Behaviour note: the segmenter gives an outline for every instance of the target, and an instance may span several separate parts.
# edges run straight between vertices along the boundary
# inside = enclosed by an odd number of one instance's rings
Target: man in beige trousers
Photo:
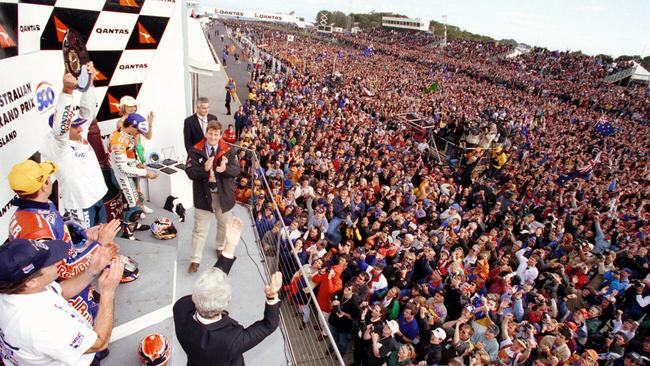
[[[186,164],[186,173],[193,182],[193,198],[195,210],[192,238],[192,246],[191,263],[188,269],[189,274],[198,270],[203,250],[212,219],[213,213],[217,220],[216,251],[219,256],[225,245],[225,237],[226,225],[232,218],[232,210],[235,204],[235,178],[240,174],[240,170],[235,151],[222,138],[222,130],[218,121],[209,121],[206,130],[205,138],[194,145],[188,150],[188,156]]]

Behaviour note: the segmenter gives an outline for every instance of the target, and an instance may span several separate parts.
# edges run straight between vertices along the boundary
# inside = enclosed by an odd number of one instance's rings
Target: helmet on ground
[[[142,365],[147,366],[157,366],[164,365],[169,360],[171,347],[168,338],[158,333],[154,333],[145,337],[140,343],[138,349],[138,356]]]
[[[122,277],[119,283],[128,283],[136,280],[139,276],[139,272],[138,263],[129,257],[125,256],[122,256],[122,261],[123,259],[125,265]]]
[[[177,231],[170,218],[162,217],[158,217],[151,225],[151,231],[155,238],[161,240],[166,240],[171,239],[176,237]]]

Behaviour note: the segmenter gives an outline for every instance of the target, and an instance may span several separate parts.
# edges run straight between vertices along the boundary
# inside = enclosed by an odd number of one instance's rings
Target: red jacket
[[[229,143],[233,144],[236,143],[236,136],[235,131],[230,129],[226,129],[223,134],[223,140],[224,140]]]
[[[341,279],[341,275],[344,269],[340,264],[332,267],[336,274],[330,280],[328,277],[328,273],[319,273],[313,276],[312,279],[315,283],[320,284],[317,296],[318,303],[321,310],[325,312],[331,312],[331,308],[330,303],[334,294],[341,290],[344,287]]]

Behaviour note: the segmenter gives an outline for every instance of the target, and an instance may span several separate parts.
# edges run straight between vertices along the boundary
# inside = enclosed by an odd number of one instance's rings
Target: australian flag
[[[364,56],[369,57],[373,55],[374,53],[374,48],[372,44],[365,48],[363,52]]]
[[[595,126],[597,133],[601,135],[602,136],[610,136],[614,134],[615,133],[615,129],[613,125],[608,121],[603,120],[599,120],[596,124]]]
[[[531,132],[527,124],[524,124],[521,129],[521,133],[525,138],[525,142],[524,149],[529,150],[532,146],[532,139]]]
[[[584,166],[577,169],[571,172],[560,176],[555,182],[560,186],[564,186],[568,182],[576,178],[580,178],[585,180],[589,180],[592,174],[593,170],[596,165],[600,160],[601,152],[598,153],[589,163]]]

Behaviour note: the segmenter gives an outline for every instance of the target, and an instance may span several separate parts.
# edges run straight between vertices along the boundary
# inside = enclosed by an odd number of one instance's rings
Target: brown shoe
[[[199,263],[192,262],[189,267],[188,269],[188,273],[193,273],[197,272],[199,267]]]

